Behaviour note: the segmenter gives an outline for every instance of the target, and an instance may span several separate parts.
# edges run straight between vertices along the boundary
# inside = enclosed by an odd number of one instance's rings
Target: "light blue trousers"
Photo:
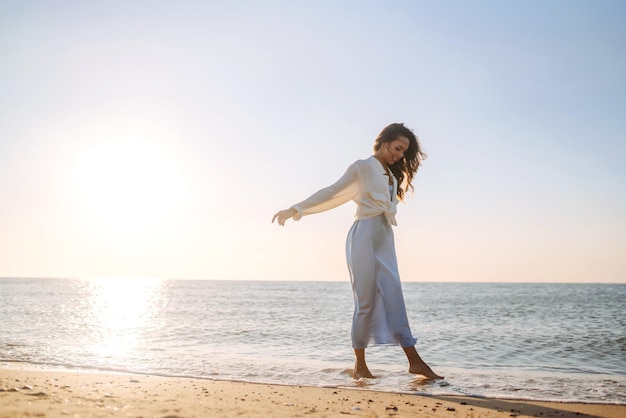
[[[365,348],[370,344],[398,344],[403,347],[410,347],[416,345],[416,339],[412,336],[407,317],[396,258],[393,231],[391,226],[382,214],[373,218],[355,221],[348,234],[346,245],[346,256],[354,295],[355,305],[352,327],[352,348],[361,349]]]

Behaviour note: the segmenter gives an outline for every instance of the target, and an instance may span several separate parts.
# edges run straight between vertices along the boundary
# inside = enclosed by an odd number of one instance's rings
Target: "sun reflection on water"
[[[163,298],[163,281],[158,279],[130,278],[94,278],[89,280],[91,299],[90,303],[97,329],[96,338],[91,350],[95,354],[102,358],[114,358],[125,357],[136,348],[142,336],[149,328],[154,317],[158,314]]]

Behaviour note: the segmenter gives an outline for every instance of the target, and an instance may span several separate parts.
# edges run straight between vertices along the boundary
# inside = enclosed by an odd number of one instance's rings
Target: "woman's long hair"
[[[409,139],[409,146],[404,155],[405,156],[389,167],[396,178],[398,182],[397,197],[401,202],[404,198],[405,194],[409,189],[413,190],[412,181],[416,172],[418,169],[422,160],[427,157],[423,150],[416,135],[402,123],[393,123],[384,128],[375,140],[374,147],[375,152],[381,148],[382,144],[391,142],[399,136],[403,136]]]

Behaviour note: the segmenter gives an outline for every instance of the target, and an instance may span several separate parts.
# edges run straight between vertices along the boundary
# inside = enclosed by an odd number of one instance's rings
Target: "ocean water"
[[[353,300],[349,282],[196,281],[123,279],[66,280],[62,279],[0,279],[0,362],[18,362],[65,367],[267,383],[333,387],[357,387],[374,390],[439,395],[450,394],[504,398],[611,403],[626,404],[626,284],[509,284],[403,283],[408,314],[420,354],[446,380],[426,383],[407,373],[406,359],[400,347],[371,347],[366,350],[368,362],[377,379],[352,380],[348,372],[353,366],[350,333]]]

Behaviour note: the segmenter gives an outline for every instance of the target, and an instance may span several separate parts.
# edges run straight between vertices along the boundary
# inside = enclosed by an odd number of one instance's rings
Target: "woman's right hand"
[[[272,219],[272,224],[276,219],[278,223],[278,224],[282,226],[284,226],[285,222],[290,218],[291,218],[297,213],[295,209],[291,208],[283,210],[282,210],[278,212],[274,215]]]

